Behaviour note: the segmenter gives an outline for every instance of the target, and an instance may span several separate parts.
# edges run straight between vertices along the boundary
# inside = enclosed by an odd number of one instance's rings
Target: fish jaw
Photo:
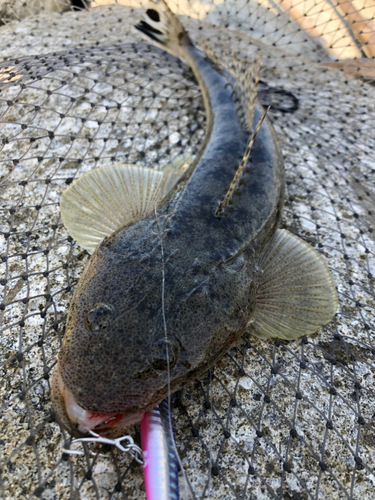
[[[62,426],[67,429],[70,434],[75,437],[81,437],[87,435],[91,430],[104,437],[113,438],[120,436],[133,425],[141,421],[144,414],[143,412],[129,413],[103,413],[86,410],[79,405],[65,385],[62,379],[58,363],[54,370],[51,385],[53,406],[57,419]]]

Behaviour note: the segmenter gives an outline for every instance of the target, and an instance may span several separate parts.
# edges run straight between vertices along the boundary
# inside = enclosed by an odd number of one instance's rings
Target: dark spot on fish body
[[[136,379],[147,380],[151,378],[158,378],[158,373],[150,366],[141,372],[134,374],[133,378]],[[130,384],[130,381],[123,381],[123,384],[128,385]]]
[[[155,10],[150,8],[148,9],[147,9],[146,13],[150,18],[152,20],[155,22],[160,22],[160,18],[159,13]]]
[[[163,34],[159,30],[149,25],[146,25],[147,24],[143,21],[140,21],[139,25],[138,26],[141,31],[145,28],[146,28],[148,33],[149,33],[149,36],[153,36],[153,34]],[[154,37],[152,38],[156,40],[156,38]],[[145,27],[147,26],[147,28]]]

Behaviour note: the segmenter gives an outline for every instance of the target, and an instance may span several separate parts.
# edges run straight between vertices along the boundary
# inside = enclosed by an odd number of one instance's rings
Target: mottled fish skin
[[[264,247],[276,230],[279,221],[284,199],[284,167],[276,136],[269,121],[264,122],[256,138],[252,151],[252,159],[230,204],[218,218],[215,213],[235,174],[249,141],[249,132],[242,129],[227,79],[218,73],[193,45],[187,44],[186,49],[198,68],[205,86],[212,113],[212,123],[203,150],[173,194],[165,200],[154,214],[118,231],[103,241],[95,251],[80,280],[71,304],[64,341],[59,357],[59,370],[64,383],[79,405],[88,411],[108,413],[129,413],[150,410],[168,394],[168,364],[166,358],[166,335],[168,339],[171,392],[175,391],[213,365],[236,341],[246,329],[255,308],[255,264]],[[255,124],[261,115],[261,107],[257,104],[254,119]]]

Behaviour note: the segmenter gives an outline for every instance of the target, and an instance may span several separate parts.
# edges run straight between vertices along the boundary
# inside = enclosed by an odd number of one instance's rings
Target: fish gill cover
[[[375,174],[374,54],[375,50],[374,3],[342,1],[204,1],[173,0],[170,5],[181,17],[193,40],[208,43],[219,59],[231,61],[233,49],[242,61],[262,57],[259,101],[271,106],[270,115],[284,154],[287,190],[282,226],[312,244],[326,260],[338,289],[339,309],[334,321],[309,338],[291,342],[260,340],[246,336],[208,373],[172,398],[172,413],[178,449],[194,498],[237,499],[372,498],[375,485],[374,275]],[[1,292],[1,338],[0,492],[3,498],[132,498],[144,497],[142,469],[129,455],[101,446],[84,447],[85,456],[68,456],[62,452],[72,439],[55,423],[50,396],[50,376],[62,341],[69,302],[89,255],[68,237],[59,215],[59,200],[64,188],[80,175],[96,167],[121,162],[156,167],[181,154],[195,154],[204,137],[205,117],[199,90],[188,67],[158,49],[145,46],[132,27],[142,16],[141,2],[122,1],[125,5],[97,6],[107,1],[93,2],[86,11],[82,1],[0,1],[1,29],[0,100]],[[130,433],[139,441],[137,426]]]

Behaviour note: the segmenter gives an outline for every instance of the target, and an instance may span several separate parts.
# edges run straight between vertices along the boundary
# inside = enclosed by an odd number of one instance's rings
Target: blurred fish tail
[[[162,0],[159,5],[155,3],[149,4],[144,19],[134,27],[148,37],[154,44],[167,51],[171,54],[177,57],[185,57],[184,45],[188,44],[192,44],[190,39],[186,31],[173,13],[169,8],[166,2]]]

